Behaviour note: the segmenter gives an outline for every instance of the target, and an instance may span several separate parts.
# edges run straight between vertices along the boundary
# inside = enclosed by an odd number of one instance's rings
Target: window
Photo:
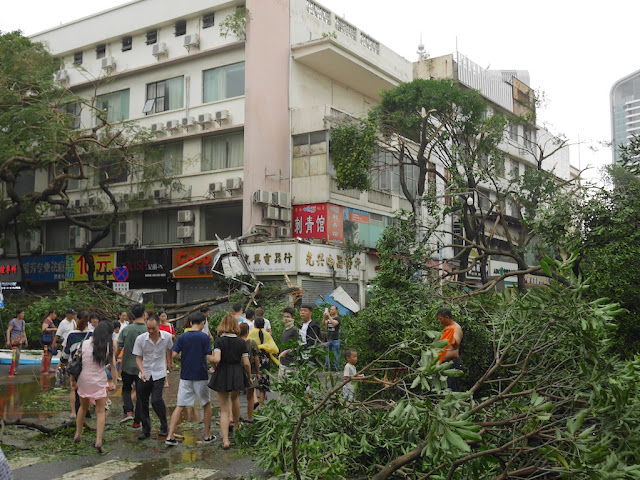
[[[377,189],[401,196],[405,196],[401,186],[399,162],[392,153],[381,149],[374,153],[371,176],[372,180],[372,188]],[[407,165],[408,161],[404,160],[404,173],[407,187],[412,195],[416,195],[417,191],[419,171],[418,167],[413,165]]]
[[[293,173],[294,177],[322,175],[326,174],[328,169],[328,143],[327,141],[328,131],[319,131],[292,136],[293,150]]]
[[[505,162],[503,157],[498,155],[499,156],[494,156],[492,157],[492,161],[493,161],[496,174],[501,178],[505,178]]]
[[[428,193],[435,196],[436,194],[436,164],[432,162],[428,162],[428,169],[430,170],[427,177],[428,183]]]
[[[205,14],[203,17],[203,28],[208,28],[214,26],[215,15],[212,11],[212,13]]]
[[[91,162],[90,160],[92,181],[93,186],[98,186],[101,180],[109,179],[113,183],[122,183],[127,182],[128,178],[127,162],[125,158],[116,152],[107,152],[109,151],[100,153],[100,157],[95,157]]]
[[[234,64],[203,71],[203,81],[204,85],[203,102],[209,102],[216,101],[241,96],[245,94],[245,63],[242,62]]]
[[[67,190],[74,190],[79,188],[79,180],[74,178],[74,179],[69,178],[67,181]],[[75,164],[70,166],[69,166],[67,170],[69,175],[80,175],[80,170],[79,165]],[[56,168],[56,176],[58,177],[64,174],[63,168],[58,167],[60,168]],[[53,181],[53,172],[50,168],[48,177],[48,181],[51,182]]]
[[[157,30],[151,30],[146,32],[146,44],[148,45],[157,43],[158,38],[157,34]]]
[[[240,167],[244,165],[244,134],[241,133],[227,135],[211,136],[203,138],[202,156],[201,163],[201,170],[206,171]]]
[[[98,96],[97,101],[97,108],[107,112],[107,122],[116,122],[126,120],[129,118],[129,100],[130,94],[129,89],[123,90]]]
[[[181,20],[177,22],[176,21],[174,29],[175,28],[174,32],[175,36],[181,36],[186,34],[186,20]]]
[[[183,108],[184,102],[184,76],[174,78],[153,83],[147,85],[146,103],[142,112],[146,114],[151,113],[156,113],[176,109]]]
[[[509,135],[511,139],[517,142],[518,140],[518,125],[516,124],[510,124],[509,127]]]
[[[519,177],[519,164],[517,160],[511,159],[510,160],[510,177],[515,178]]]
[[[64,113],[68,114],[71,128],[74,129],[79,129],[81,125],[80,118],[81,110],[81,105],[78,103],[69,103],[62,107]]]
[[[527,147],[532,147],[532,145],[535,141],[535,133],[533,129],[526,127],[524,127],[524,145]]]
[[[177,234],[177,229],[178,225],[177,218],[177,210],[171,210],[169,211],[157,211],[145,212],[143,215],[142,240],[145,245],[159,244],[178,243]]]
[[[182,175],[183,165],[183,142],[173,142],[151,149],[146,155],[145,160],[148,165],[160,168],[160,173],[166,176]]]
[[[127,36],[122,38],[122,51],[128,51],[132,49],[132,38],[131,36]]]
[[[201,209],[200,234],[200,240],[216,240],[216,234],[221,238],[231,237],[236,238],[242,234],[242,203],[219,205],[204,207]]]
[[[69,245],[69,224],[65,221],[55,221],[45,223],[45,249],[48,251],[64,251],[68,249]]]
[[[100,59],[105,57],[106,53],[106,46],[105,44],[101,44],[96,47],[96,59]]]
[[[83,61],[83,52],[75,52],[73,58],[73,64],[77,65],[81,65]]]

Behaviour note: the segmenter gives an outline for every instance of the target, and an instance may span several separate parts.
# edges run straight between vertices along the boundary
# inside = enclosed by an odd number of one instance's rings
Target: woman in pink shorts
[[[113,347],[111,326],[106,322],[100,322],[93,332],[93,336],[82,343],[82,370],[77,381],[71,376],[71,385],[73,389],[77,389],[80,400],[80,407],[77,413],[76,424],[76,433],[74,439],[75,444],[80,442],[85,416],[89,407],[89,403],[94,404],[97,420],[96,439],[95,448],[99,453],[103,453],[102,440],[105,424],[105,407],[108,397],[108,390],[115,390],[115,384],[113,379],[117,378],[115,366],[115,359]],[[112,380],[107,379],[105,366],[108,362],[111,366]]]

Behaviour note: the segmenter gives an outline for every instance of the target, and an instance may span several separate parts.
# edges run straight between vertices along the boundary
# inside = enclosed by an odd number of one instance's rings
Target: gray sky
[[[579,139],[582,145],[570,148],[572,165],[599,167],[611,161],[611,149],[598,145],[611,139],[609,93],[615,81],[640,68],[637,46],[637,33],[634,22],[640,12],[640,2],[629,0],[611,0],[605,3],[586,4],[559,0],[540,0],[533,2],[459,0],[455,2],[437,2],[424,0],[318,0],[322,4],[409,60],[414,61],[421,34],[427,52],[433,57],[459,51],[481,66],[493,69],[520,69],[529,71],[532,87],[545,93],[547,104],[538,111],[538,123],[547,125],[553,133],[563,133],[576,145]],[[0,31],[21,30],[27,35],[127,2],[121,0],[103,0],[99,2],[72,0],[35,0],[23,2],[4,2],[0,19]],[[592,171],[587,177],[595,178],[598,172]],[[599,151],[593,152],[590,147],[597,147]]]

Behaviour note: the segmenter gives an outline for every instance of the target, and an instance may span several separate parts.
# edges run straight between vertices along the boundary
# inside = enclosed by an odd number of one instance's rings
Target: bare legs
[[[255,389],[248,389],[246,392],[247,404],[247,418],[250,423],[252,420],[254,408],[254,395]]]
[[[174,439],[174,432],[177,425],[180,420],[181,415],[184,408],[183,406],[176,406],[172,414],[168,431],[167,439]],[[205,432],[207,427],[205,422]],[[210,427],[210,421],[209,424]]]
[[[107,398],[96,399],[95,410],[97,423],[96,432],[96,447],[101,454],[102,450],[102,442],[105,426],[105,407]],[[77,443],[81,437],[86,414],[89,408],[89,399],[87,398],[80,397],[80,407],[77,412],[76,421],[76,432],[74,440]]]
[[[239,425],[240,409],[239,398],[238,391],[232,392],[217,392],[220,408],[220,424],[223,441],[223,447],[227,449],[230,445],[229,436],[230,411],[231,409],[231,414],[234,419],[235,428],[237,429]],[[231,401],[231,405],[229,405],[229,398]]]

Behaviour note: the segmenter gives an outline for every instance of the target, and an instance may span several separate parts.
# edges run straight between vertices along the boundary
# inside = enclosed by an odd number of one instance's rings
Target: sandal
[[[97,453],[101,454],[105,452],[104,451],[101,443],[96,443],[95,446]]]
[[[75,435],[73,441],[73,442],[77,444],[80,443],[81,439],[81,435]]]
[[[228,445],[223,445],[223,450],[229,450],[231,448],[230,444],[226,444]]]

